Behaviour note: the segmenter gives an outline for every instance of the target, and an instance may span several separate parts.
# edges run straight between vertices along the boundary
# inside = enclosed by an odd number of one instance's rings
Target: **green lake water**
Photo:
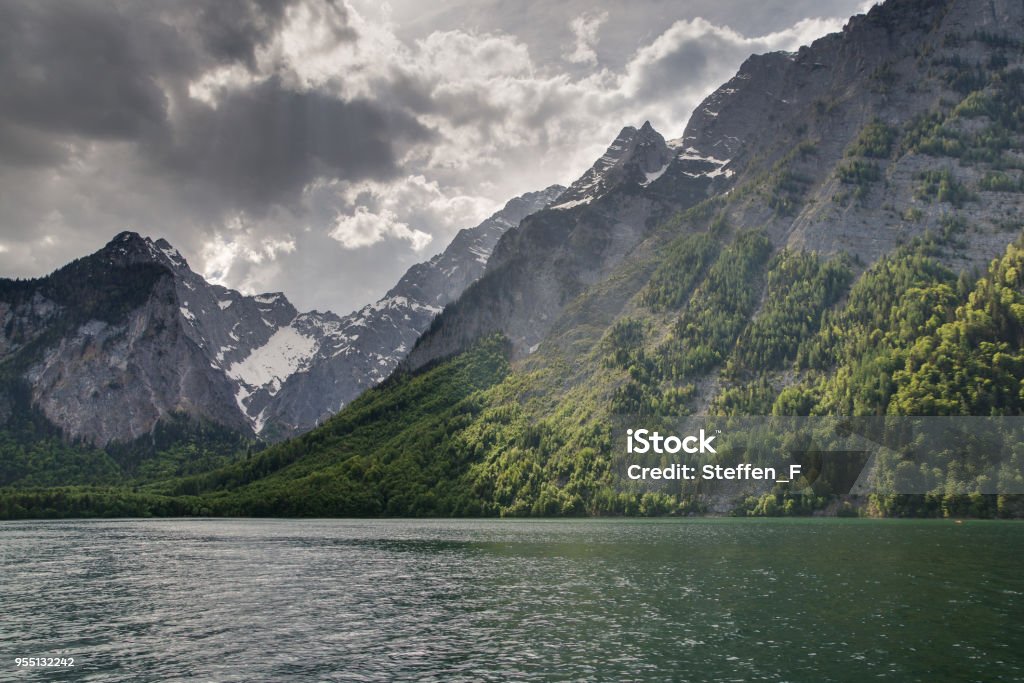
[[[0,680],[185,681],[607,680],[694,681],[1024,681],[1024,524],[1010,522],[810,519],[690,519],[682,520],[479,521],[475,520],[129,520],[0,523]],[[74,657],[74,669],[16,669],[14,657]]]

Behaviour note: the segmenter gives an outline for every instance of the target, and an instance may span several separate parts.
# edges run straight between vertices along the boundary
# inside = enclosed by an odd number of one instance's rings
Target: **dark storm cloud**
[[[200,103],[189,107],[169,148],[160,151],[161,163],[181,174],[181,182],[190,180],[210,183],[252,210],[301,191],[312,180],[318,177],[357,179],[385,179],[396,172],[395,146],[428,140],[430,133],[408,113],[389,111],[365,99],[344,101],[313,91],[297,93],[283,86],[277,77],[265,82],[224,95],[215,109]]]
[[[0,121],[0,164],[12,167],[41,167],[57,165],[66,159],[67,149],[47,133],[20,125],[9,121]]]
[[[242,63],[251,70],[255,68],[255,50],[257,46],[266,44],[273,36],[283,17],[288,0],[257,0],[253,2],[231,2],[193,3],[193,11],[185,16],[195,19],[190,23],[206,53],[218,61]]]
[[[289,6],[294,4],[294,0],[220,0],[213,2],[206,0],[190,0],[179,13],[180,18],[177,22],[184,34],[197,36],[201,51],[221,63],[237,62],[252,70],[256,67],[256,48],[267,45],[278,31]],[[338,0],[332,0],[329,4],[330,13],[319,12],[316,18],[318,24],[329,27],[337,41],[354,41],[358,37],[356,32],[348,23],[347,8]]]
[[[0,78],[4,84],[0,97],[4,118],[42,130],[93,137],[132,139],[165,122],[167,114],[166,88],[179,86],[205,69],[220,64],[238,63],[253,68],[256,48],[267,43],[280,26],[288,0],[220,0],[212,3],[197,1],[170,3],[132,2],[116,4],[102,0],[37,1],[0,3]]]
[[[6,124],[15,124],[40,131],[106,138],[132,138],[138,136],[143,128],[161,124],[165,120],[166,103],[165,96],[155,79],[162,72],[156,58],[162,57],[164,70],[181,70],[177,60],[185,55],[159,54],[170,33],[169,27],[155,27],[147,22],[135,22],[108,4],[39,2],[35,3],[0,3],[0,112]]]
[[[409,115],[366,100],[345,101],[322,91],[297,91],[276,76],[227,93],[215,106],[187,97],[188,82],[215,66],[238,64],[251,71],[256,68],[256,51],[278,33],[288,5],[284,0],[224,0],[170,4],[145,2],[113,3],[97,0],[72,2],[0,3],[0,162],[9,165],[55,164],[66,157],[75,144],[99,139],[133,141],[154,174],[168,173],[172,181],[201,186],[230,200],[256,203],[224,209],[256,209],[289,196],[317,176],[351,179],[381,179],[397,172],[394,145],[427,139],[429,132]],[[328,16],[316,16],[318,23],[330,27],[337,42],[357,39],[343,6],[336,6]]]

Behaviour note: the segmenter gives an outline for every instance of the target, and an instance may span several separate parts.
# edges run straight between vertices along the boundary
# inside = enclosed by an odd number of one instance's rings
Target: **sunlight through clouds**
[[[863,2],[781,3],[773,11],[782,18],[765,31],[737,30],[751,11],[744,3],[695,4],[716,17],[684,16],[586,4],[535,5],[536,22],[492,5],[443,0],[432,12],[399,0],[392,9],[355,0],[273,0],[210,4],[205,0],[169,5],[70,0],[60,12],[46,4],[0,4],[0,39],[8,56],[0,65],[10,106],[0,111],[0,182],[19,202],[0,205],[6,251],[0,251],[0,267],[8,276],[36,276],[104,243],[123,227],[166,238],[186,255],[196,270],[229,287],[285,291],[301,307],[349,311],[387,290],[407,267],[443,249],[459,229],[475,225],[514,196],[556,183],[569,184],[593,163],[623,126],[649,121],[667,138],[679,136],[696,104],[733,74],[750,53],[796,48],[840,27]],[[51,225],[54,214],[66,217],[53,244],[42,244],[37,236]],[[118,71],[93,70],[104,50],[118,55]]]

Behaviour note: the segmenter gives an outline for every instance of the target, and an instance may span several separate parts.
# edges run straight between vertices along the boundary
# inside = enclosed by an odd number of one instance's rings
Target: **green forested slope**
[[[701,501],[661,494],[626,493],[617,478],[611,428],[616,410],[633,394],[649,414],[677,415],[694,405],[686,383],[698,370],[677,360],[679,335],[697,335],[701,324],[719,330],[733,320],[729,301],[745,307],[764,287],[768,305],[730,341],[710,333],[715,361],[729,366],[731,380],[720,388],[709,413],[845,415],[922,414],[1018,415],[1023,405],[1024,248],[1015,243],[976,281],[955,277],[934,258],[951,243],[937,238],[920,239],[870,268],[848,289],[849,267],[805,253],[782,252],[765,262],[756,235],[747,234],[719,253],[702,282],[719,284],[723,310],[716,316],[697,304],[702,285],[694,286],[689,305],[698,310],[659,327],[658,315],[641,316],[656,306],[653,290],[665,284],[657,278],[637,295],[637,308],[594,343],[583,382],[574,365],[558,362],[557,352],[510,369],[500,339],[482,340],[469,351],[415,376],[399,376],[367,394],[315,432],[212,472],[137,489],[118,503],[137,513],[194,512],[235,515],[652,514],[701,510]],[[0,495],[3,515],[79,509],[67,501],[91,494],[84,489],[64,490],[62,504],[52,502],[53,491],[23,490]],[[871,501],[875,512],[928,514],[965,510],[957,500],[943,500],[941,481],[931,502],[886,500]],[[715,280],[715,263],[764,268],[764,275],[727,283]],[[1014,513],[1012,500],[985,500],[966,510],[981,514]],[[92,491],[96,512],[109,512],[110,499]],[[778,379],[783,369],[798,379],[784,386]],[[666,260],[679,255],[667,249]]]

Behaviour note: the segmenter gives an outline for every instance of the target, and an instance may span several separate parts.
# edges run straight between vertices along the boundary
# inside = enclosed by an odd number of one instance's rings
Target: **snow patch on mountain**
[[[160,249],[161,251],[172,264],[179,267],[185,265],[185,260],[179,252],[174,248],[169,245]]]
[[[696,178],[704,177],[711,178],[723,177],[728,178],[734,176],[734,170],[726,168],[732,159],[722,159],[710,154],[704,153],[692,146],[683,146],[680,141],[672,141],[681,144],[671,146],[675,149],[680,149],[675,158],[680,164],[682,174],[689,177]]]
[[[319,348],[319,340],[302,334],[290,325],[277,330],[264,345],[254,350],[242,361],[232,364],[225,374],[242,383],[250,394],[253,389],[266,388],[271,396],[275,395],[288,377],[306,367]]]
[[[595,198],[591,196],[586,196],[579,199],[567,201],[550,207],[553,210],[563,210],[573,208],[573,207],[590,203]]]
[[[664,164],[661,168],[655,171],[645,173],[646,180],[640,184],[645,186],[650,184],[662,176],[669,167],[670,162]]]

